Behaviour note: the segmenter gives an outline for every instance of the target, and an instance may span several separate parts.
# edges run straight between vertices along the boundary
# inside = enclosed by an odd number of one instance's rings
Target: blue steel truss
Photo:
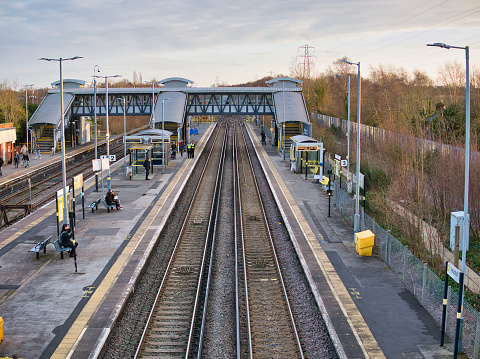
[[[109,94],[109,115],[115,116],[119,115],[123,115],[123,101],[117,101],[116,98],[121,97],[126,99],[126,115],[131,116],[149,116],[152,112],[152,94],[127,94],[120,96],[117,94]],[[72,115],[77,116],[94,116],[94,98],[93,94],[76,94],[72,106]],[[105,116],[106,114],[105,94],[97,94],[96,99],[97,111],[97,116]]]
[[[194,93],[188,95],[187,106],[186,111],[187,115],[274,115],[274,110],[273,97],[271,93],[230,93]]]

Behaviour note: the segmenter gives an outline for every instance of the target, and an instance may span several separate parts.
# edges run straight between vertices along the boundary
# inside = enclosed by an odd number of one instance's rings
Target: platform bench
[[[53,243],[55,247],[56,251],[61,253],[61,259],[64,259],[63,254],[63,252],[72,250],[72,248],[70,247],[65,247],[60,244],[60,238]]]
[[[103,203],[105,207],[106,208],[108,213],[109,213],[110,209],[115,209],[116,207],[116,205],[114,204],[107,204],[105,197],[103,200]]]
[[[49,244],[52,237],[53,236],[51,236],[46,239],[36,244],[33,248],[28,251],[31,252],[36,252],[36,258],[39,259],[39,254],[42,249],[43,249],[44,253],[46,253],[46,248],[47,244]]]
[[[94,201],[89,205],[86,207],[89,208],[93,211],[92,212],[93,214],[95,210],[98,210],[98,206],[100,203],[102,199],[103,198],[98,198],[98,199]]]

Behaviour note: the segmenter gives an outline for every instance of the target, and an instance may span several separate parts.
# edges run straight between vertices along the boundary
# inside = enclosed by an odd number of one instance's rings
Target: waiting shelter
[[[302,135],[291,136],[290,157],[290,170],[296,173],[305,173],[307,178],[309,174],[314,178],[323,179],[323,143],[319,142],[311,137]]]
[[[130,157],[130,164],[132,172],[132,177],[136,175],[136,174],[145,173],[145,169],[143,164],[147,156],[151,159],[152,173],[154,166],[161,166],[164,158],[165,158],[165,166],[168,166],[168,159],[170,155],[170,139],[173,132],[167,131],[163,131],[159,129],[148,129],[131,136],[126,136],[126,144],[134,144],[130,149],[131,156]]]

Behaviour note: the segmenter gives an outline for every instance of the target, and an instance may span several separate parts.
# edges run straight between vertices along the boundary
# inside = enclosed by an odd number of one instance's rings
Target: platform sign
[[[105,170],[109,168],[109,164],[108,157],[106,156],[100,156],[105,158],[103,158],[94,160],[92,160],[92,167],[94,172],[99,172],[97,171]]]
[[[73,184],[74,192],[77,192],[81,190],[83,186],[83,174],[79,174],[73,178]]]
[[[365,176],[361,173],[360,172],[359,179],[359,187],[363,189],[365,188],[364,186]]]
[[[63,221],[64,219],[64,215],[63,211],[65,200],[63,194],[63,188],[59,190],[58,190],[56,194],[57,200],[57,213],[58,221],[59,223]],[[68,208],[69,203],[70,193],[69,194],[70,189],[69,186],[66,186],[67,202],[66,201]]]
[[[348,162],[346,161],[348,160],[341,160],[341,167],[347,167]]]
[[[110,162],[116,162],[116,155],[110,155]]]
[[[459,283],[461,270],[455,267],[452,263],[448,262],[447,265],[447,274],[454,280],[458,283]]]
[[[340,161],[337,159],[335,159],[334,166],[335,175],[338,176],[340,176],[340,170],[341,166],[340,165]]]
[[[334,156],[336,160],[341,161],[341,156],[336,154]]]

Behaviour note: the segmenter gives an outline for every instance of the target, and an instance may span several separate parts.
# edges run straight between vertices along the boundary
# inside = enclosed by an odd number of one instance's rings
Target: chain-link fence
[[[360,206],[360,230],[371,230],[375,235],[375,249],[381,259],[387,264],[432,316],[441,327],[442,318],[444,282],[421,261],[415,256],[391,234],[380,226],[364,212]],[[464,318],[463,327],[462,351],[471,358],[478,359],[480,347],[480,314],[469,304],[464,302],[463,314]],[[353,225],[354,211],[354,200],[335,182],[334,193],[334,202],[337,209],[346,220]],[[452,339],[455,335],[456,316],[458,301],[458,291],[448,288],[446,332]]]

